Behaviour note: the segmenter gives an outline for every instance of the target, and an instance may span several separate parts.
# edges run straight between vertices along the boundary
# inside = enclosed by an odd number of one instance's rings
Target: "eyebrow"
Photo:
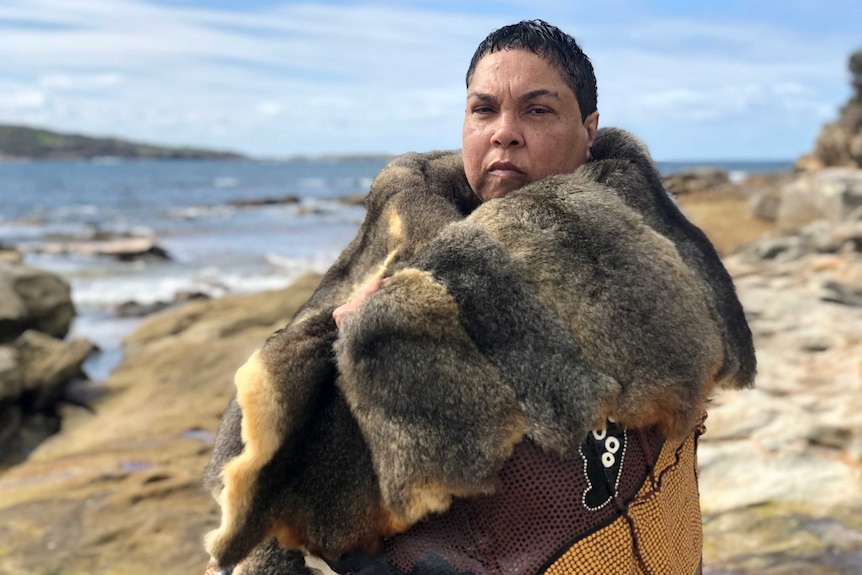
[[[526,102],[534,100],[544,96],[554,97],[552,98],[560,99],[558,92],[545,89],[536,89],[519,96],[518,100],[522,102]],[[497,98],[491,94],[475,92],[468,93],[468,98],[475,98],[488,103],[497,103]]]

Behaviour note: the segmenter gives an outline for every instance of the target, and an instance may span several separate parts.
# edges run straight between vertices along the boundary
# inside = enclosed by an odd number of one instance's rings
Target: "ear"
[[[587,133],[587,148],[590,149],[594,142],[598,128],[599,112],[596,111],[588,115],[583,124]]]

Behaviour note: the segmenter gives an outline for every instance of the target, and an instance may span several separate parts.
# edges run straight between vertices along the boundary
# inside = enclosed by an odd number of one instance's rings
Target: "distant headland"
[[[0,124],[0,159],[89,159],[105,157],[140,159],[205,159],[236,160],[247,159],[242,155],[234,152],[210,150],[190,147],[168,147],[130,141],[109,137],[92,137],[75,134],[67,134],[24,126]]]

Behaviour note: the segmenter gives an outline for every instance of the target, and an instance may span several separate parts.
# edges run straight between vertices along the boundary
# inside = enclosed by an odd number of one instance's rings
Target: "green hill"
[[[166,147],[127,141],[115,138],[104,138],[90,137],[74,134],[64,134],[46,130],[20,126],[0,124],[0,158],[65,159],[108,157],[151,159],[244,159],[242,155],[230,152],[216,151],[187,147]]]

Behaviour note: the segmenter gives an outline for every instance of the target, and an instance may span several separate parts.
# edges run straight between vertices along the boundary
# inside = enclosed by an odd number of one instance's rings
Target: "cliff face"
[[[65,159],[86,159],[100,157],[113,157],[151,159],[243,159],[241,155],[229,152],[215,151],[184,147],[174,148],[131,142],[113,138],[96,138],[73,134],[66,134],[20,126],[0,125],[0,158]]]
[[[851,55],[848,64],[851,75],[851,81],[854,92],[852,97],[841,110],[839,118],[835,121],[825,125],[817,139],[815,149],[813,153],[800,159],[798,166],[803,169],[818,169],[826,167],[841,167],[862,168],[862,49]]]

